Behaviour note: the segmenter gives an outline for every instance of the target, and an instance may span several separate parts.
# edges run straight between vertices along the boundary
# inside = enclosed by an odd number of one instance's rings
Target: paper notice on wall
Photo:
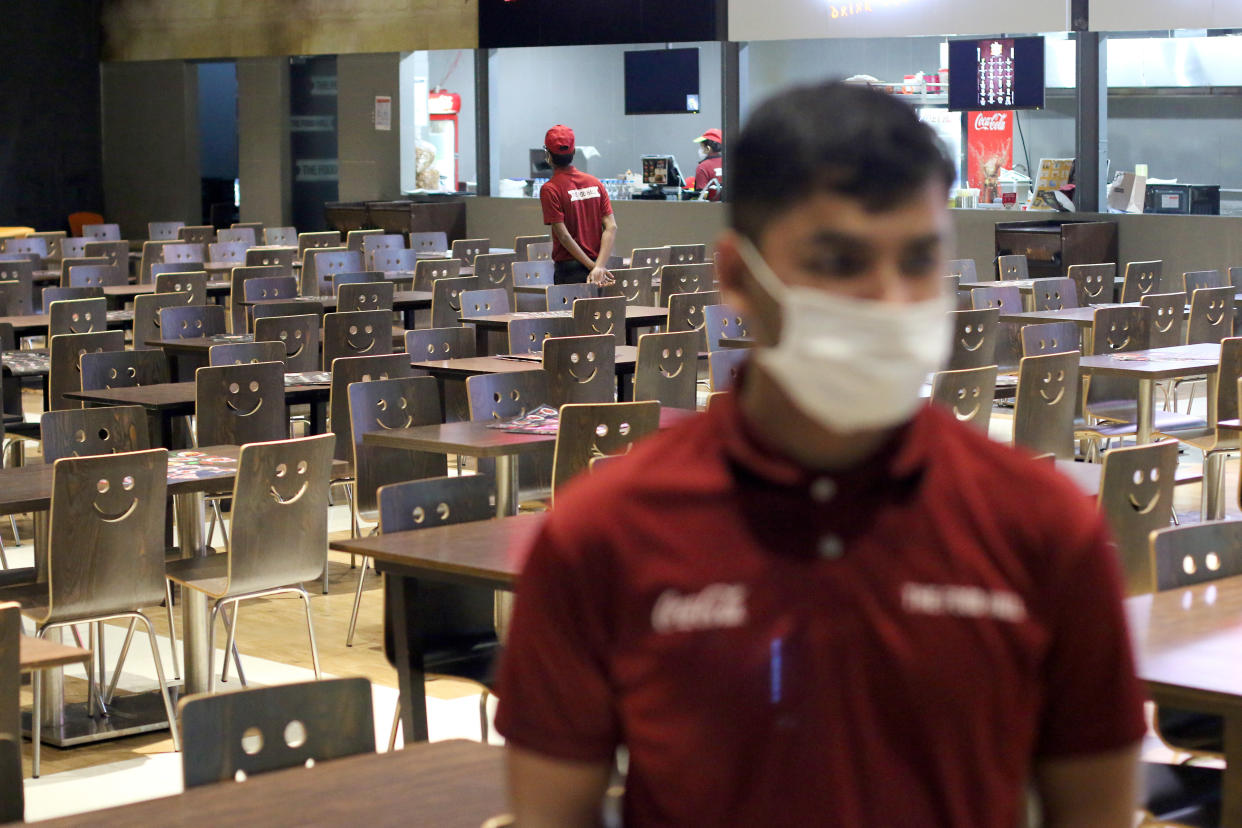
[[[375,129],[381,131],[391,131],[392,127],[392,100],[391,96],[376,96],[374,106],[374,121]]]

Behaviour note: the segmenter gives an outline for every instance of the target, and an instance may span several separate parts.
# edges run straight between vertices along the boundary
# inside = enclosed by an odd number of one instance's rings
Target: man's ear
[[[749,272],[738,251],[739,238],[736,231],[730,229],[724,231],[716,241],[715,250],[715,266],[717,278],[724,302],[743,315],[749,315],[753,309],[750,293]]]

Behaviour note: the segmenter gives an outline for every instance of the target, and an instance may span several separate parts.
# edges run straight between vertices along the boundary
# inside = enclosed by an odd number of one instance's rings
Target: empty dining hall
[[[568,0],[268,0],[12,0],[0,61],[0,373],[0,824],[131,825],[728,826],[1242,827],[1242,110],[1242,1],[766,0],[572,2]]]

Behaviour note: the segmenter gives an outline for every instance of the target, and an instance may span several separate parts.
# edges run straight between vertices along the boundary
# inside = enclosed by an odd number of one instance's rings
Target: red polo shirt
[[[840,474],[814,475],[761,444],[749,431],[731,394],[699,418],[646,439],[624,461],[583,477],[557,497],[519,583],[516,610],[500,676],[497,727],[516,746],[566,760],[607,761],[619,743],[630,751],[624,814],[634,825],[1015,825],[1032,760],[1117,750],[1142,738],[1144,723],[1121,603],[1118,567],[1104,524],[1091,503],[1055,472],[963,426],[935,407],[925,408],[864,467]]]
[[[540,196],[545,226],[562,221],[571,237],[575,239],[588,257],[594,260],[598,257],[603,230],[603,218],[613,212],[608,194],[599,179],[570,166],[556,169],[551,179],[541,187]],[[568,261],[574,258],[553,233],[552,261]]]
[[[707,188],[710,182],[714,179],[718,184],[722,183],[722,156],[715,155],[707,157],[700,161],[696,169],[694,188],[700,192]],[[720,189],[715,189],[706,197],[710,201],[718,201],[720,197]]]

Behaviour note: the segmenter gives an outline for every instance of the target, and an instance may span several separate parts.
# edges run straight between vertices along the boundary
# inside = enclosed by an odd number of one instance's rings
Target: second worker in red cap
[[[546,132],[544,146],[550,164],[554,170],[552,178],[541,187],[540,194],[544,224],[550,226],[553,241],[554,283],[559,284],[587,283],[605,286],[614,282],[606,266],[613,250],[617,227],[607,190],[598,179],[573,167],[575,137],[571,128],[557,124]]]
[[[719,201],[723,187],[722,176],[722,134],[719,129],[711,128],[694,140],[700,147],[701,159],[697,167],[694,182],[694,189],[709,201]]]

